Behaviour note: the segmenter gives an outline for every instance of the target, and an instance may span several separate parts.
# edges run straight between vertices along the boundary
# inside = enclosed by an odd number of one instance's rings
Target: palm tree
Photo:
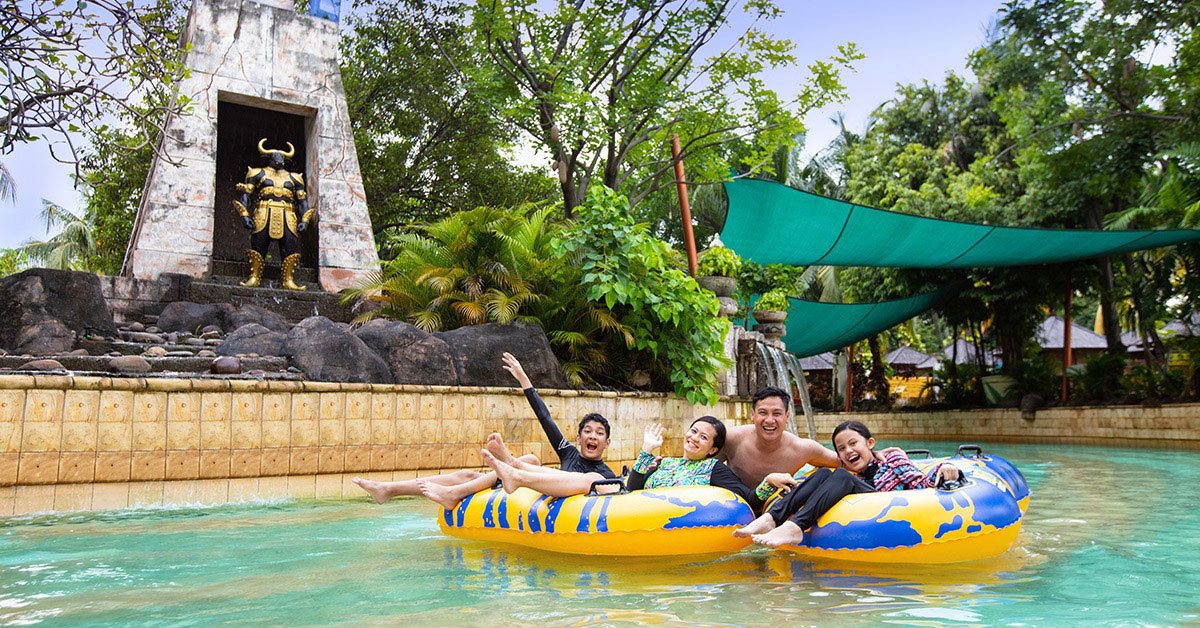
[[[28,241],[19,248],[30,260],[47,268],[66,270],[80,270],[93,271],[93,261],[97,251],[94,235],[94,225],[86,218],[48,200],[43,198],[42,216],[48,232],[61,224],[61,231],[45,241]]]
[[[10,200],[15,202],[15,182],[13,178],[4,163],[0,161],[0,201],[7,197]]]

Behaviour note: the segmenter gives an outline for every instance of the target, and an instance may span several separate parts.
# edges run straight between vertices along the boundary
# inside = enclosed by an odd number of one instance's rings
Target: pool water
[[[555,555],[521,547],[493,546],[443,537],[435,522],[435,505],[406,498],[380,507],[371,502],[286,501],[213,507],[183,507],[0,518],[0,624],[155,625],[435,625],[506,626],[537,622],[547,625],[661,625],[862,624],[1165,625],[1200,622],[1200,453],[1069,446],[985,445],[1019,465],[1034,492],[1018,543],[1005,555],[991,560],[947,566],[878,566],[844,563],[816,563],[757,548],[726,556],[688,559],[609,559]],[[952,452],[951,443],[929,443],[935,454]]]

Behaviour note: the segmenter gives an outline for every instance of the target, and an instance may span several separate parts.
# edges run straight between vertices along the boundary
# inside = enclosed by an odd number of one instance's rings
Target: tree
[[[69,156],[50,151],[59,161],[73,161],[77,158],[76,133],[104,130],[108,116],[121,113],[138,117],[138,129],[160,131],[168,115],[183,112],[188,102],[175,93],[175,84],[185,71],[177,45],[180,5],[164,0],[137,5],[121,0],[99,0],[60,2],[4,2],[0,7],[0,22],[4,24],[0,41],[0,143],[0,154],[8,154],[16,144],[59,135],[67,144]],[[156,145],[158,134],[146,131],[140,138],[145,144]]]
[[[470,46],[464,4],[450,0],[379,0],[346,17],[351,31],[342,37],[342,75],[372,223],[377,235],[416,221],[428,221],[483,205],[513,206],[546,198],[553,193],[553,181],[545,174],[517,168],[509,163],[511,128],[496,117],[466,85],[459,68],[479,63]]]
[[[467,70],[473,77],[472,89],[481,94],[500,117],[523,131],[554,158],[566,214],[570,217],[593,182],[628,195],[633,206],[674,181],[665,142],[678,133],[692,181],[715,181],[727,178],[729,163],[739,163],[751,171],[771,168],[770,159],[777,146],[790,143],[802,127],[800,120],[808,110],[844,96],[839,72],[860,56],[853,44],[842,45],[829,62],[814,62],[795,99],[785,102],[763,84],[761,73],[770,68],[796,66],[791,42],[773,38],[752,26],[739,37],[736,46],[707,58],[701,56],[730,17],[735,3],[730,0],[706,0],[696,3],[678,0],[596,2],[559,0],[543,11],[535,0],[479,1],[473,15],[476,38],[490,62]],[[755,0],[744,5],[759,19],[770,19],[781,11],[769,0]],[[744,151],[736,155],[734,149],[742,139]]]
[[[94,271],[93,263],[96,249],[93,225],[86,218],[43,198],[43,208],[42,215],[48,231],[61,225],[61,231],[47,240],[27,242],[18,249],[27,259],[48,268],[64,270],[83,270]]]

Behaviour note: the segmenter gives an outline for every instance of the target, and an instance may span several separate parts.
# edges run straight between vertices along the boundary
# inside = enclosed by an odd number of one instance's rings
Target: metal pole
[[[688,262],[689,274],[695,278],[697,272],[697,254],[693,231],[691,215],[685,176],[681,156],[681,145],[677,134],[672,134],[671,146],[674,163],[674,168],[681,215],[681,219]]]
[[[1069,389],[1068,369],[1072,361],[1072,348],[1071,344],[1072,328],[1072,317],[1071,312],[1073,293],[1072,281],[1070,269],[1068,266],[1067,285],[1067,290],[1065,300],[1063,346],[1062,390],[1061,397],[1062,401],[1067,401]]]
[[[848,355],[846,377],[846,391],[844,409],[845,412],[851,412],[851,402],[853,394],[852,390],[853,382],[853,373],[852,369],[853,365],[855,350],[855,345],[851,344],[848,349]]]
[[[798,369],[800,378],[798,382],[799,394],[803,411],[805,415],[807,425],[808,435],[809,439],[816,439],[816,432],[814,416],[804,370],[802,367]]]

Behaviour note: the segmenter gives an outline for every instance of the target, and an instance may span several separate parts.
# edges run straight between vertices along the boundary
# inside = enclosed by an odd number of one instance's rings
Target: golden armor
[[[306,288],[295,283],[294,275],[300,261],[299,236],[315,216],[315,209],[309,208],[303,175],[285,170],[286,160],[294,156],[296,148],[287,142],[288,151],[266,149],[264,137],[258,144],[258,151],[269,159],[268,166],[261,168],[249,167],[244,182],[235,185],[241,196],[232,203],[251,233],[251,247],[247,252],[247,259],[250,265],[250,277],[240,285],[254,287],[260,285],[266,256],[271,242],[277,242],[283,262],[281,270],[281,284],[285,289],[302,290]]]

